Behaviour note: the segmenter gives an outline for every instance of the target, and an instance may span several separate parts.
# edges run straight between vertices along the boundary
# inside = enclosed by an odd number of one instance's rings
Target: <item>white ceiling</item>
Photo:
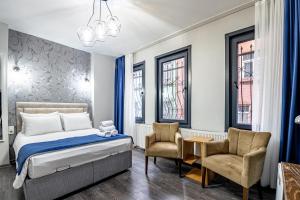
[[[243,4],[247,3],[252,0],[109,0],[108,3],[114,15],[118,16],[122,24],[121,33],[117,38],[110,38],[104,42],[95,44],[97,45],[91,48],[83,47],[78,40],[76,33],[79,26],[86,24],[91,13],[91,9],[93,0],[0,0],[0,21],[8,24],[10,29],[12,29],[33,35],[82,50],[108,55],[117,56],[131,52],[161,38],[201,21],[232,9]]]

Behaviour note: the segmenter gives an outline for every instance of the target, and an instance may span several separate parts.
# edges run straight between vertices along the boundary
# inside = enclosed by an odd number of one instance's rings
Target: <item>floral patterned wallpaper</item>
[[[8,59],[8,84],[9,118],[9,125],[16,126],[15,103],[19,101],[50,102],[88,102],[91,109],[91,86],[90,81],[86,81],[85,79],[90,77],[91,64],[90,63],[90,54],[86,52],[65,46],[33,36],[12,30],[9,30]],[[15,65],[19,67],[19,71],[14,70]]]

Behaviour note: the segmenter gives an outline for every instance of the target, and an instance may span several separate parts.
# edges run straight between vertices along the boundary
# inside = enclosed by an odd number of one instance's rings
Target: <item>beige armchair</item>
[[[262,174],[266,152],[267,146],[272,133],[264,132],[256,132],[244,130],[233,128],[229,128],[228,133],[228,138],[224,141],[215,142],[211,142],[204,144],[202,154],[203,158],[202,165],[202,184],[205,177],[206,168],[218,174],[227,178],[243,187],[243,200],[248,199],[248,192],[250,187],[259,182]],[[202,187],[206,186],[203,183]]]
[[[179,124],[177,123],[153,123],[153,133],[145,137],[145,174],[147,174],[148,170],[148,157],[154,157],[154,162],[156,165],[156,157],[160,157],[169,158],[175,159],[175,162],[178,163],[179,167],[179,176],[181,176],[182,149],[182,138],[180,133],[179,132]]]

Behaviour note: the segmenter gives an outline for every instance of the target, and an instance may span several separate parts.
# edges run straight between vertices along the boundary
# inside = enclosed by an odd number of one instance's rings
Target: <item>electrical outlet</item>
[[[8,129],[9,134],[12,135],[14,134],[14,126],[9,126]]]

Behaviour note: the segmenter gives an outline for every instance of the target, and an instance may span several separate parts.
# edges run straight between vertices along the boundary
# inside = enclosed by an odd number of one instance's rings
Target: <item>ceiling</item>
[[[91,13],[92,4],[93,0],[0,0],[0,21],[9,25],[9,28],[46,39],[72,47],[90,52],[95,52],[101,54],[116,56],[132,52],[150,43],[196,23],[217,15],[241,5],[247,3],[252,0],[152,0],[109,0],[108,3],[114,15],[118,16],[121,22],[122,26],[120,35],[115,38],[109,38],[104,42],[99,42],[93,47],[84,47],[79,41],[77,37],[76,32],[79,26],[86,24]]]

